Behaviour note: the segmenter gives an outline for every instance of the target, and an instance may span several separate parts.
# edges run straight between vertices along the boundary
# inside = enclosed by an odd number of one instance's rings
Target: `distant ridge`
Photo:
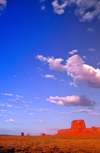
[[[55,135],[73,135],[71,136],[76,135],[88,135],[100,133],[100,127],[98,128],[99,127],[94,127],[94,126],[90,128],[86,128],[85,121],[81,119],[82,120],[73,120],[71,123],[71,128],[69,129],[62,129],[57,131],[59,132]]]

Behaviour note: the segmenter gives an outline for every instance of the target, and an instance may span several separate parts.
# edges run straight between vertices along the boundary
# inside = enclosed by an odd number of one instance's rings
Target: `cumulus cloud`
[[[69,58],[66,60],[66,64],[64,65],[63,65],[59,62],[61,62],[64,60],[60,58],[55,59],[52,57],[53,58],[47,57],[49,58],[43,57],[41,54],[42,58],[43,59],[45,59],[49,64],[49,68],[51,69],[63,71],[67,71],[67,74],[71,76],[74,80],[74,83],[76,79],[77,79],[84,82],[88,83],[90,86],[100,88],[100,69],[96,68],[98,69],[96,69],[93,67],[86,64],[83,63],[85,63],[82,58],[78,55],[74,55]],[[41,58],[39,59],[41,60]],[[43,61],[45,60],[42,60]]]
[[[96,102],[95,101],[91,101],[89,100],[84,96],[76,96],[72,95],[74,96],[59,97],[58,96],[54,97],[50,96],[50,98],[49,99],[45,99],[48,101],[54,104],[66,106],[78,106],[91,107],[91,108],[95,106],[96,104]]]
[[[5,120],[5,122],[17,123],[19,122],[17,121],[12,120],[14,119],[8,119],[10,120]]]
[[[98,69],[96,69],[93,67],[86,64],[85,65],[83,59],[78,56],[79,55],[75,55],[73,56],[69,58],[68,57],[67,64],[67,71],[68,75],[72,75],[70,76],[74,78],[74,79],[78,79],[84,82],[86,82],[93,87],[95,87],[100,88],[100,69],[96,68]]]
[[[70,52],[68,53],[72,55],[75,53],[79,51],[76,49],[74,50],[73,50]]]
[[[63,58],[58,58],[54,59],[54,57],[49,58],[51,57],[49,57],[47,58],[41,55],[37,55],[36,58],[43,62],[45,62],[49,63],[50,70],[51,69],[63,71],[67,70],[66,69],[66,64],[65,66],[61,64],[60,63],[65,60],[61,59]]]
[[[58,0],[54,0],[52,3],[53,9],[54,7],[54,12],[60,15],[64,13],[65,11],[65,9],[68,4],[67,0],[62,1],[62,4],[60,4],[59,5]]]
[[[61,4],[60,5],[59,0],[54,0],[52,3],[53,9],[54,7],[54,12],[60,15],[64,13],[65,11],[65,9],[68,5],[69,7],[73,6],[75,7],[76,5],[75,14],[75,16],[76,14],[79,18],[81,22],[88,21],[90,21],[96,17],[99,18],[100,16],[100,1],[98,0],[61,0]]]
[[[42,56],[43,55],[38,55],[37,54],[36,59],[38,59],[41,61],[45,61],[43,62],[47,61],[47,58]]]
[[[0,0],[0,9],[1,11],[6,7],[7,3],[7,1],[5,0]]]

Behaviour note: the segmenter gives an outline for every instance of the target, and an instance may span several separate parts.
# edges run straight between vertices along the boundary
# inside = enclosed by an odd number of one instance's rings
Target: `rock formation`
[[[85,123],[84,120],[75,120],[71,122],[71,129],[86,129]]]
[[[86,128],[85,123],[85,121],[83,120],[73,120],[71,123],[71,128],[69,129],[62,129],[58,131],[57,135],[88,135],[93,134],[100,133],[100,128],[94,127],[94,126],[91,128]]]
[[[21,136],[24,136],[24,132],[21,132]]]
[[[41,133],[41,136],[44,136],[45,134],[46,133]]]
[[[28,136],[30,136],[29,132],[27,135]]]

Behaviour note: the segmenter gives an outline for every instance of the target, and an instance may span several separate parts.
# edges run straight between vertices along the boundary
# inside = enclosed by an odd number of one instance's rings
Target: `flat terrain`
[[[100,153],[100,135],[80,136],[2,136],[1,134],[0,139],[0,153],[11,153],[15,152],[22,153],[58,153]]]

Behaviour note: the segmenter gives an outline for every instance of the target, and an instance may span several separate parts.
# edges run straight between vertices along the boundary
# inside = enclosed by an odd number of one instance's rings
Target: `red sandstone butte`
[[[29,132],[27,135],[28,136],[30,136]]]
[[[57,136],[58,135],[87,135],[99,133],[100,135],[100,128],[94,127],[94,126],[91,128],[86,128],[85,121],[83,120],[73,120],[71,123],[71,128],[69,129],[64,129],[58,130]]]
[[[45,136],[45,133],[41,133],[41,136]]]
[[[21,136],[24,136],[24,132],[21,132]]]

